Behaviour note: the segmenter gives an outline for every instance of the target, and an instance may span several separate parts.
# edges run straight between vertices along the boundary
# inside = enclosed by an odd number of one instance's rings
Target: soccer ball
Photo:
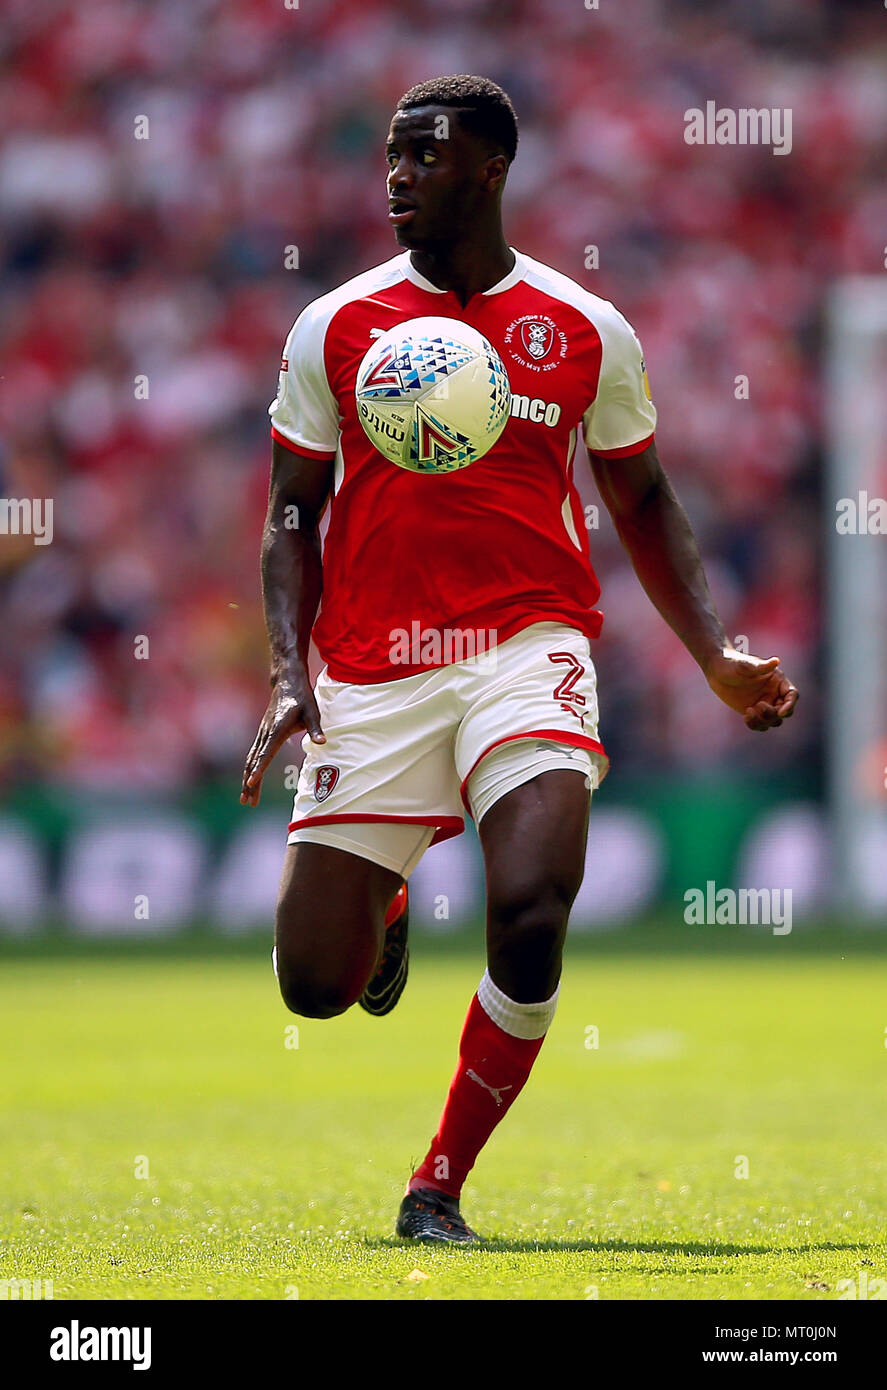
[[[356,382],[356,400],[359,419],[372,444],[391,462],[416,473],[438,474],[462,469],[484,455],[499,438],[510,414],[511,391],[507,373],[498,353],[481,333],[459,320],[437,316],[416,318],[400,324],[373,343],[359,366]]]

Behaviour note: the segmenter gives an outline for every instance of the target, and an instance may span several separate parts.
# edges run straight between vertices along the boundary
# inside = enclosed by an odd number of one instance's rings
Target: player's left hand
[[[726,647],[714,655],[704,672],[709,686],[724,703],[743,716],[746,726],[752,731],[765,731],[778,726],[793,713],[798,697],[798,691],[780,668],[780,658],[775,656],[765,660]]]

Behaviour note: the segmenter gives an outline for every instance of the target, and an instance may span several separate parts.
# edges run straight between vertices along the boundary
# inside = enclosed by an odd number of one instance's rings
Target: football
[[[483,456],[494,445],[505,427],[511,408],[511,388],[501,357],[487,339],[472,327],[452,318],[431,316],[408,320],[375,340],[361,362],[356,378],[356,397],[359,420],[373,445],[391,462],[416,473],[436,474],[460,470]]]

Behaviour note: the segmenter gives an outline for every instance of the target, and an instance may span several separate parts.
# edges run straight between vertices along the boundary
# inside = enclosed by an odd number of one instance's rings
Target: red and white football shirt
[[[391,653],[398,632],[495,631],[500,642],[535,622],[561,621],[593,638],[600,632],[599,586],[588,556],[586,526],[571,471],[580,427],[590,451],[608,458],[641,452],[652,440],[657,415],[649,396],[640,341],[629,323],[610,302],[597,297],[567,277],[519,252],[511,273],[463,307],[453,292],[440,290],[415,270],[406,251],[306,306],[286,341],[277,397],[269,409],[274,439],[296,453],[321,460],[335,457],[334,488],[323,552],[323,600],[312,636],[333,680],[367,684],[411,676],[429,665],[392,664]],[[513,394],[511,415],[495,446],[465,469],[438,475],[412,473],[389,462],[372,446],[358,419],[354,393],[357,369],[374,338],[407,320],[432,314],[464,321],[486,336],[505,363]]]

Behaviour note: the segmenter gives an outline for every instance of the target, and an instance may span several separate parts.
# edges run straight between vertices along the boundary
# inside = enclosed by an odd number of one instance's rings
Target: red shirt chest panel
[[[342,418],[342,449],[350,468],[364,460],[382,463],[362,429],[356,411],[354,392],[358,367],[375,338],[409,319],[433,315],[465,322],[484,334],[501,356],[514,397],[511,417],[490,455],[534,456],[538,462],[543,452],[566,466],[570,436],[596,394],[602,348],[598,332],[585,316],[570,305],[522,282],[496,295],[475,295],[463,309],[454,293],[433,294],[407,280],[346,305],[335,314],[327,330],[324,351],[326,377]]]

